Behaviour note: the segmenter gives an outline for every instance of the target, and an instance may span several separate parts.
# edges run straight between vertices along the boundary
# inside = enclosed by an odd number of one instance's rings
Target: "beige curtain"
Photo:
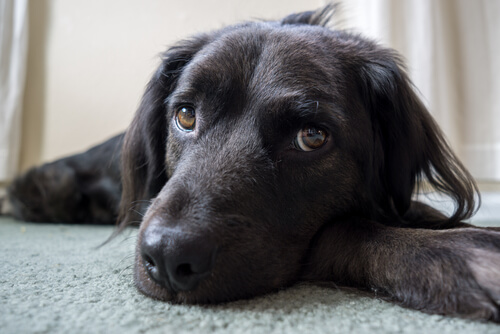
[[[6,181],[12,178],[16,171],[19,159],[21,118],[22,102],[26,69],[26,54],[28,38],[28,5],[27,0],[0,0],[0,182]]]
[[[344,0],[341,5],[340,22],[342,27],[356,30],[400,51],[406,59],[410,75],[418,88],[427,106],[445,132],[451,144],[475,177],[480,180],[489,181],[500,181],[500,1],[496,0]]]

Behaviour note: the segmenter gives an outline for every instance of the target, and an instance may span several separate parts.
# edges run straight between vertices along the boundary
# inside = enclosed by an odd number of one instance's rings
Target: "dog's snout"
[[[215,243],[209,238],[205,238],[201,236],[157,226],[153,225],[147,227],[143,234],[141,245],[141,254],[144,266],[148,274],[155,282],[168,289],[175,292],[182,291],[189,291],[195,289],[198,284],[211,273],[215,261],[217,250]]]

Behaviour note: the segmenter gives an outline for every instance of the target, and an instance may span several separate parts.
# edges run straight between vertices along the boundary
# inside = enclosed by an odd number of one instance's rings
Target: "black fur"
[[[120,165],[121,149],[124,135],[120,134],[85,152],[36,167],[32,168],[23,175],[17,178],[8,188],[8,197],[12,210],[11,214],[18,219],[37,222],[95,223],[114,223],[117,219],[119,203],[121,195],[121,178]]]

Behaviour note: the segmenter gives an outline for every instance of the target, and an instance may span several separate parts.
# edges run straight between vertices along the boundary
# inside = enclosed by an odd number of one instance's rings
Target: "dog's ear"
[[[475,212],[474,196],[477,192],[477,187],[472,177],[452,151],[438,126],[415,92],[398,55],[392,50],[379,47],[374,44],[364,48],[360,64],[360,85],[362,97],[370,114],[374,135],[374,143],[371,171],[375,174],[370,177],[374,196],[379,207],[387,216],[403,217],[409,208],[415,189],[423,180],[436,190],[450,196],[455,202],[455,212],[449,219],[450,224],[468,218]]]
[[[281,24],[286,25],[303,24],[312,25],[325,26],[328,24],[338,8],[338,4],[329,4],[319,9],[314,11],[309,11],[292,14],[287,16],[281,20]]]
[[[165,157],[167,134],[168,129],[166,116],[165,101],[176,86],[177,81],[184,68],[198,51],[207,43],[210,37],[206,35],[200,35],[193,39],[181,42],[163,53],[161,64],[149,82],[134,118],[126,133],[122,150],[122,177],[123,189],[119,213],[119,223],[121,228],[130,224],[140,222],[141,215],[147,207],[150,199],[154,197],[161,189],[167,180],[166,174]]]

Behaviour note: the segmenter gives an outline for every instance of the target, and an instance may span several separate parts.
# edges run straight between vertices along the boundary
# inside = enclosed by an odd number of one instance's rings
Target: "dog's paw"
[[[485,315],[484,318],[490,318],[495,321],[500,322],[500,247],[497,245],[488,245],[491,247],[476,248],[472,248],[469,252],[470,255],[467,264],[475,280],[483,293],[483,299],[480,306],[484,308]],[[500,244],[500,233],[496,233],[499,235],[497,242]]]
[[[420,272],[422,284],[419,291],[406,291],[406,299],[402,304],[428,312],[441,314],[456,315],[468,318],[481,319],[500,322],[500,232],[484,229],[468,228],[451,231],[443,231],[441,237],[434,239],[432,243],[432,252],[426,252],[424,256],[429,260],[423,264],[427,267]]]

